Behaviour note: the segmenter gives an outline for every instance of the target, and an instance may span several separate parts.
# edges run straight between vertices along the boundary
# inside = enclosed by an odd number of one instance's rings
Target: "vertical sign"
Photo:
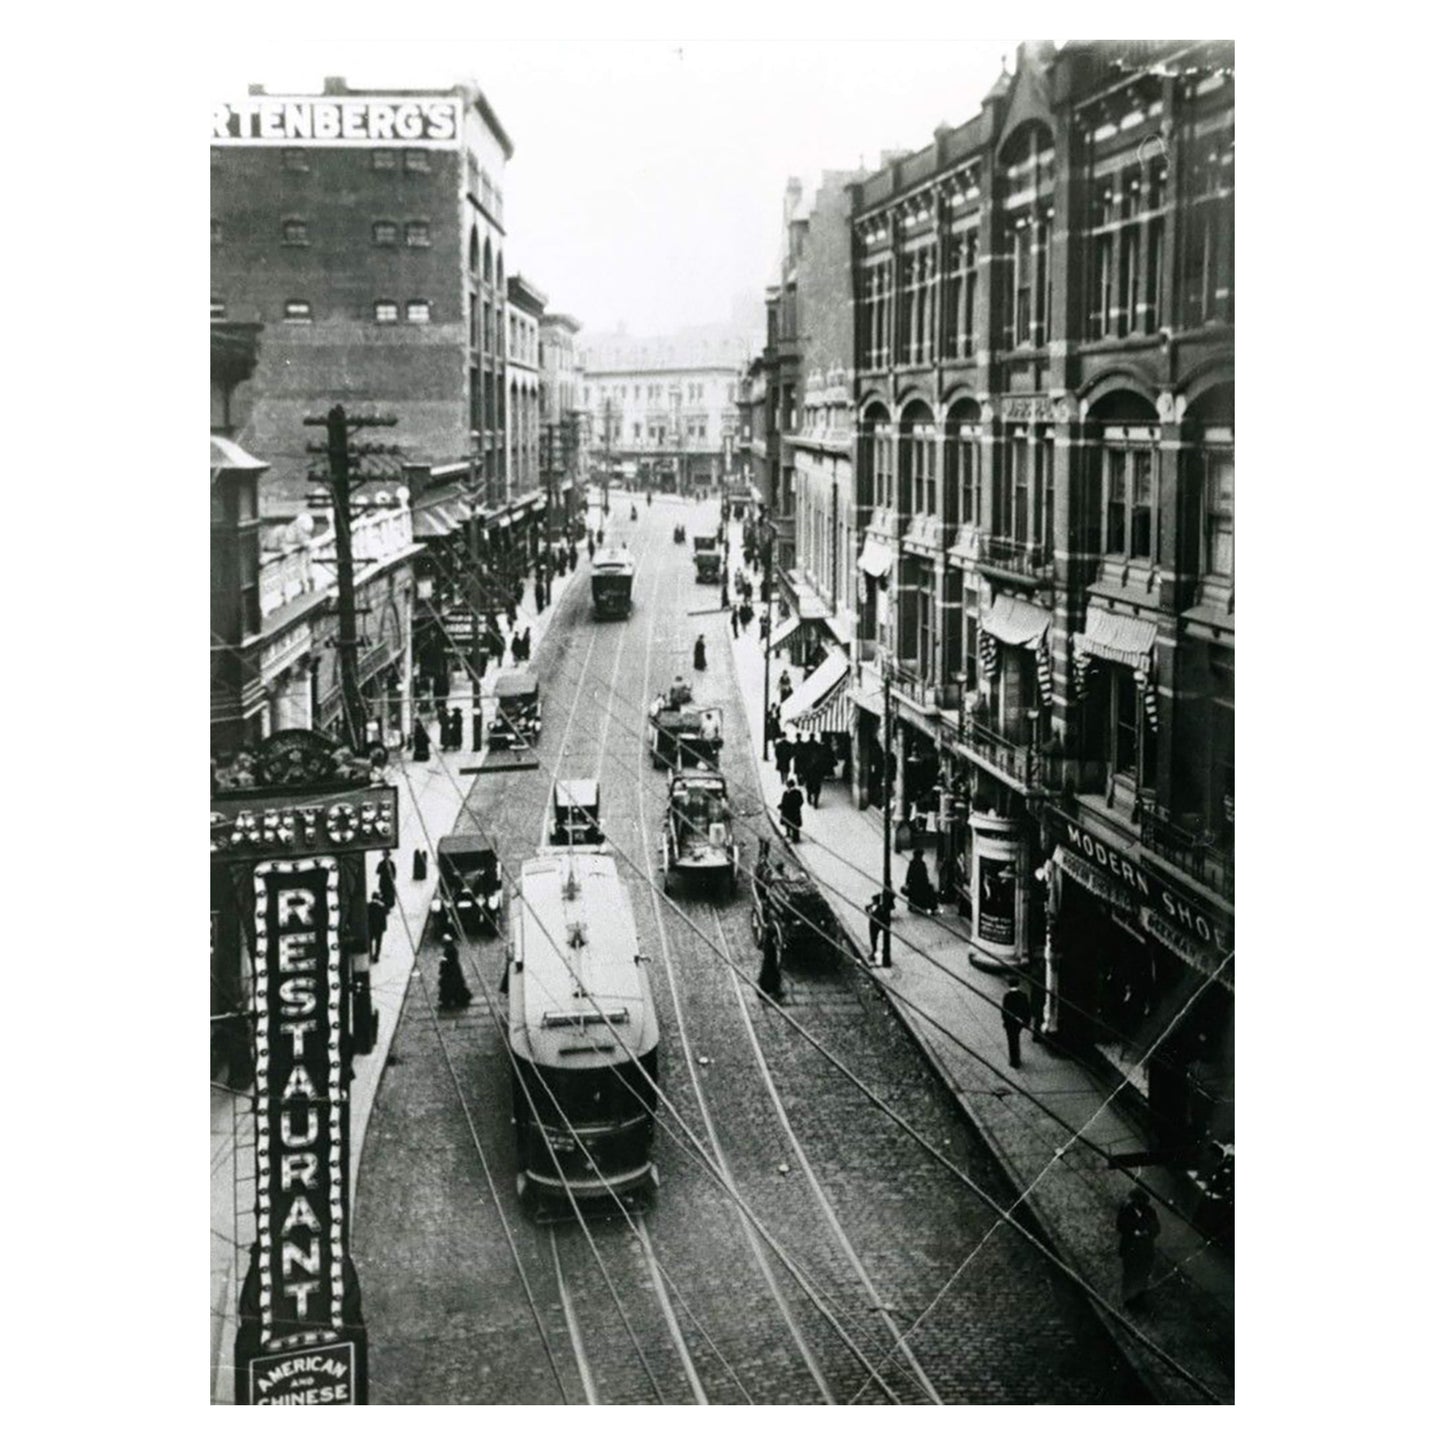
[[[978,901],[978,936],[981,941],[1007,946],[1015,945],[1016,939],[1015,891],[1016,872],[1013,861],[980,853],[977,858],[980,893]]]
[[[260,1344],[263,1350],[335,1341],[343,1323],[343,1276],[345,1256],[345,1167],[348,1102],[344,1095],[339,870],[335,858],[261,862],[256,868],[256,969],[255,1038],[258,1090],[256,1133]]]

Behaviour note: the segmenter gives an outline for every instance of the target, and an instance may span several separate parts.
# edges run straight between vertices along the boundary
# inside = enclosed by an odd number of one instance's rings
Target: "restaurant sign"
[[[213,797],[211,807],[210,852],[228,861],[355,852],[398,847],[398,792],[394,786],[367,786],[309,794],[286,794],[258,797]]]
[[[342,1327],[348,1106],[342,1053],[344,1000],[340,936],[339,863],[323,856],[299,861],[262,862],[256,866],[255,1041],[257,1083],[256,1145],[260,1347],[335,1342]]]
[[[1083,828],[1080,824],[1055,811],[1052,816],[1061,845],[1086,861],[1137,905],[1143,905],[1163,926],[1150,930],[1167,943],[1176,937],[1189,941],[1194,949],[1202,946],[1220,956],[1232,949],[1232,921],[1145,865]]]
[[[250,1403],[259,1406],[309,1405],[354,1405],[359,1402],[355,1343],[348,1341],[293,1350],[250,1360],[246,1386]]]

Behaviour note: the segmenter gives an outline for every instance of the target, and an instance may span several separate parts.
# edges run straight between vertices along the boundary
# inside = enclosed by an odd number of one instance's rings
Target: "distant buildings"
[[[631,338],[624,335],[588,335],[579,339],[583,412],[586,416],[592,465],[608,466],[660,488],[689,492],[705,487],[718,488],[736,452],[737,374],[750,349],[747,337],[726,327],[695,327],[664,337]]]

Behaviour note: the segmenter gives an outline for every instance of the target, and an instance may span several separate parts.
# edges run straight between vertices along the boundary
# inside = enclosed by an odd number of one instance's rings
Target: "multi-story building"
[[[1047,1027],[1091,1042],[1127,1065],[1161,1036],[1196,992],[1188,1017],[1149,1062],[1147,1094],[1163,1133],[1179,1136],[1208,1114],[1225,1136],[1232,1019],[1233,662],[1233,49],[1227,43],[1027,44],[972,118],[856,185],[853,200],[860,607],[856,755],[860,802],[877,803],[883,794],[882,703],[885,670],[895,709],[896,770],[914,837],[936,848],[941,873],[965,898],[982,954],[1036,969],[1047,984]]]
[[[544,430],[543,447],[544,484],[549,484],[549,503],[553,510],[552,531],[569,537],[581,525],[585,501],[584,479],[587,474],[586,440],[580,412],[581,384],[576,339],[582,327],[574,317],[560,313],[548,313],[542,317],[540,337],[541,353],[541,373],[539,393],[539,413]]]
[[[398,425],[388,438],[410,462],[439,466],[467,459],[497,496],[505,495],[505,268],[501,181],[513,145],[479,88],[463,85],[445,91],[353,92],[342,79],[328,79],[321,95],[269,96],[257,85],[247,98],[215,107],[212,142],[212,317],[267,325],[267,346],[246,388],[250,422],[241,443],[270,461],[264,497],[268,512],[295,511],[308,491],[305,418],[335,404],[396,415]]]
[[[521,275],[515,274],[507,279],[507,363],[509,468],[516,493],[528,493],[538,490],[540,483],[539,453],[540,329],[548,298]]]
[[[748,341],[728,328],[694,326],[667,337],[630,338],[622,334],[581,338],[582,408],[587,415],[594,464],[599,461],[649,485],[688,492],[719,487],[725,464],[735,445],[737,368],[748,353]]]

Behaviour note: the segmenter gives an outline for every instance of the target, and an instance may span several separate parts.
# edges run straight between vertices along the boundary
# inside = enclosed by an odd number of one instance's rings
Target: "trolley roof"
[[[538,1064],[567,1068],[596,1068],[647,1054],[658,1045],[658,1027],[648,978],[638,959],[638,942],[630,903],[614,858],[600,852],[559,852],[528,860],[521,865],[520,894],[513,907],[513,947],[523,967],[510,973],[509,1000],[511,1043],[516,1052]]]
[[[598,550],[592,562],[592,567],[594,574],[600,571],[631,574],[635,569],[635,561],[628,551],[619,547],[607,547]]]

